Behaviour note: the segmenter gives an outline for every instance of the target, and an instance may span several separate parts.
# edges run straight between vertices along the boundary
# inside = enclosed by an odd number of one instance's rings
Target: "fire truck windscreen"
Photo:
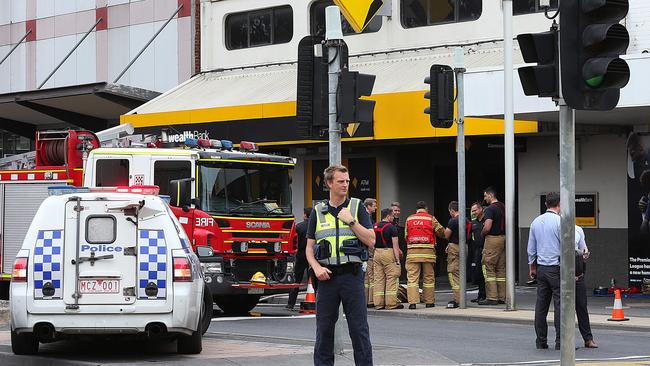
[[[216,214],[270,216],[292,216],[290,178],[290,166],[267,164],[203,162],[198,165],[199,174],[198,179],[198,196],[199,208],[204,211]]]

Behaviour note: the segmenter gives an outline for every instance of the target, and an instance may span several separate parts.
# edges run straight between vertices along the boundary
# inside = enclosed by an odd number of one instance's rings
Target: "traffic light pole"
[[[457,78],[457,124],[458,188],[459,222],[458,221],[459,235],[459,281],[460,300],[459,307],[462,309],[466,308],[466,260],[467,256],[465,223],[466,221],[466,202],[465,169],[465,144],[464,121],[464,74],[466,70],[464,63],[464,52],[462,46],[455,49],[455,71]]]
[[[341,40],[337,39],[331,39],[326,42],[328,49],[328,78],[328,89],[329,141],[329,161],[330,165],[335,164],[341,164],[341,127],[337,120],[337,94],[341,62],[340,52],[341,50]]]
[[[560,98],[560,124],[559,128],[560,136],[560,190],[561,220],[560,293],[560,306],[561,316],[560,320],[561,348],[561,365],[575,365],[575,359],[575,111],[566,105],[565,100]]]
[[[341,132],[340,125],[337,120],[337,94],[339,79],[339,75],[341,71],[341,51],[342,35],[340,13],[338,6],[328,6],[326,9],[326,41],[328,60],[328,118],[329,148],[329,165],[341,164]],[[335,354],[344,355],[344,334],[348,334],[348,328],[347,323],[344,319],[342,306],[339,306],[339,316],[335,326],[334,343],[334,350]]]
[[[516,310],[515,293],[515,238],[514,227],[515,221],[514,217],[515,191],[515,159],[514,136],[513,88],[513,33],[512,28],[513,6],[513,0],[503,0],[504,36],[504,119],[505,127],[504,131],[505,169],[505,186],[506,230],[506,310],[512,311]]]

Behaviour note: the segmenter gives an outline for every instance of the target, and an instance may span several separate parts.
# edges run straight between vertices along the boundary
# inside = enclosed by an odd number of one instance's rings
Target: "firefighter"
[[[444,239],[444,228],[433,215],[429,214],[426,202],[420,200],[416,206],[416,213],[408,217],[406,221],[406,238],[407,246],[406,265],[408,285],[407,290],[408,295],[409,309],[416,309],[416,304],[419,303],[419,284],[420,276],[422,275],[424,301],[427,308],[435,307],[435,274],[434,270],[436,259],[435,247],[436,241],[435,235]]]
[[[496,189],[489,187],[484,190],[484,199],[489,206],[484,210],[484,214],[485,220],[482,232],[484,239],[485,237],[482,262],[486,286],[486,299],[478,302],[479,305],[491,305],[504,304],[506,292],[505,245],[505,206],[496,198]]]
[[[457,201],[451,201],[448,206],[448,210],[451,217],[445,230],[445,238],[449,241],[445,251],[447,254],[447,270],[451,287],[454,295],[454,299],[448,303],[447,308],[458,308],[460,301],[460,269],[459,265],[460,261],[459,256],[459,234],[460,230],[459,219],[459,209]],[[465,238],[470,239],[471,223],[466,218],[465,228],[467,234]]]
[[[391,209],[383,209],[381,212],[382,219],[374,228],[376,238],[375,242],[374,281],[374,303],[377,310],[384,309],[401,309],[405,307],[398,302],[397,295],[399,277],[401,272],[398,236],[397,228],[391,223],[393,218]]]
[[[373,261],[374,255],[374,249],[370,249],[364,279],[365,297],[368,308],[372,308],[375,306],[373,300],[373,291],[374,277],[373,273],[374,267]],[[376,199],[370,198],[366,198],[364,201],[364,206],[370,217],[372,223],[374,223],[374,215],[377,209]]]
[[[309,226],[307,234],[307,259],[319,281],[316,297],[316,339],[314,349],[314,365],[334,365],[334,333],[340,305],[342,302],[349,328],[349,332],[354,351],[355,365],[372,365],[372,350],[367,319],[367,311],[364,295],[362,261],[367,255],[365,248],[374,248],[375,236],[369,216],[359,199],[347,197],[350,180],[347,168],[341,165],[333,165],[324,170],[324,180],[329,190],[329,200],[317,204],[310,216]]]

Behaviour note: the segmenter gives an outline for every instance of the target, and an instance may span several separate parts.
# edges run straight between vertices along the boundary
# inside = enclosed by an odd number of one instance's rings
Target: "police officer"
[[[460,301],[460,269],[459,264],[460,260],[459,253],[459,234],[461,225],[459,225],[459,209],[457,201],[451,201],[448,206],[448,210],[451,217],[445,230],[445,238],[449,241],[445,251],[447,254],[447,270],[451,287],[454,295],[454,299],[448,303],[447,308],[458,308]],[[467,238],[469,238],[469,233],[471,226],[470,222],[466,219],[464,227],[467,233]]]
[[[406,265],[408,286],[407,287],[409,309],[416,309],[416,304],[420,302],[419,293],[419,285],[420,277],[423,276],[423,294],[425,303],[427,308],[435,306],[435,274],[434,270],[436,259],[435,247],[436,241],[435,235],[444,239],[444,228],[433,215],[429,214],[426,202],[420,200],[416,206],[416,213],[408,217],[406,221],[406,231],[405,233],[407,245]]]
[[[484,267],[484,272],[486,287],[486,299],[478,302],[479,305],[491,305],[504,304],[506,292],[505,245],[505,206],[496,198],[496,189],[489,187],[484,190],[484,199],[489,206],[484,210],[485,221],[483,227],[482,233],[484,238],[484,245],[482,263]]]
[[[339,307],[342,302],[354,351],[355,365],[372,365],[372,348],[370,343],[366,304],[364,298],[363,273],[361,264],[364,257],[364,248],[373,248],[375,243],[375,235],[367,212],[359,199],[347,197],[350,180],[347,168],[341,165],[332,165],[324,170],[324,179],[330,193],[329,201],[317,204],[310,216],[309,227],[307,235],[307,259],[319,281],[316,297],[316,338],[314,350],[314,365],[334,365],[334,338],[335,324],[338,318]]]
[[[476,298],[470,301],[476,303],[486,298],[485,282],[482,267],[482,253],[484,245],[484,239],[482,233],[483,226],[485,219],[483,209],[481,202],[476,202],[471,205],[472,223],[472,228],[471,253],[472,282],[478,286],[478,294]]]
[[[374,275],[374,302],[376,309],[401,309],[405,306],[398,302],[397,295],[399,277],[401,272],[399,246],[397,229],[392,223],[393,218],[391,209],[383,209],[381,212],[382,219],[374,228],[376,236],[375,246]]]

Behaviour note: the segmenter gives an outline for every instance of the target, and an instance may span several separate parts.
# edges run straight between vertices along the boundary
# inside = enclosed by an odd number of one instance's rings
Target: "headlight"
[[[222,271],[222,264],[221,262],[217,262],[211,263],[209,262],[205,263],[206,262],[202,263],[204,268],[204,273],[221,273]]]
[[[274,245],[274,250],[277,254],[278,253],[281,251],[281,243],[279,242],[275,242]]]
[[[294,262],[287,262],[286,268],[286,272],[294,272]]]

